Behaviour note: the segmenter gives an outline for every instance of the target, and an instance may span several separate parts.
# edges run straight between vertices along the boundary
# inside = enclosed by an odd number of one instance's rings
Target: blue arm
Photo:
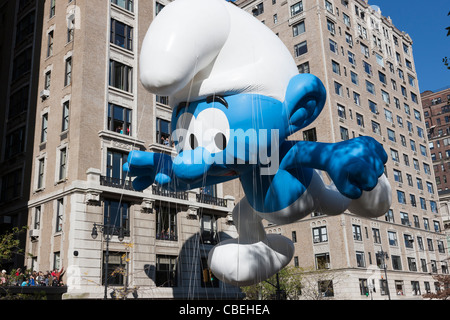
[[[340,192],[344,195],[352,199],[358,199],[361,195],[363,191],[370,191],[377,185],[378,179],[384,172],[384,165],[387,161],[388,157],[382,146],[377,141],[370,137],[359,137],[354,139],[344,141],[337,143],[323,143],[304,141],[297,142],[286,154],[280,162],[280,169],[288,170],[298,167],[309,167],[327,172]]]

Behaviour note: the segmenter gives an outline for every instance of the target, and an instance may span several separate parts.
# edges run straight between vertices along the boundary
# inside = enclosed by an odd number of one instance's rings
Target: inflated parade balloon
[[[177,153],[174,157],[166,154],[138,151],[131,152],[123,168],[134,178],[133,185],[136,190],[143,190],[154,183],[169,190],[187,190],[239,179],[246,196],[234,207],[233,214],[239,238],[224,241],[215,246],[209,253],[208,264],[215,276],[226,283],[242,286],[258,283],[278,272],[290,262],[294,253],[293,243],[286,237],[276,234],[266,234],[262,223],[263,219],[275,224],[293,223],[314,211],[329,215],[338,215],[346,210],[364,217],[378,217],[387,212],[391,203],[391,188],[384,174],[387,155],[380,143],[369,137],[361,137],[336,143],[328,143],[286,140],[289,136],[312,123],[319,115],[325,104],[326,91],[319,78],[311,74],[300,74],[290,52],[278,37],[261,22],[243,10],[224,0],[176,0],[165,7],[153,21],[143,42],[140,60],[140,79],[146,89],[155,95],[168,96],[172,110],[172,137]],[[327,173],[332,182],[326,184],[322,173]]]

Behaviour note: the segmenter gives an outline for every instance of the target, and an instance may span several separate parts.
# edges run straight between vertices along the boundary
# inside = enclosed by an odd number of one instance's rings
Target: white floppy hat
[[[254,93],[272,97],[283,101],[289,80],[299,72],[291,54],[281,40],[267,27],[247,12],[224,0],[177,0],[166,6],[158,15],[152,23],[143,42],[140,60],[140,74],[142,84],[152,93],[171,97],[170,101],[172,106],[181,101],[193,101],[209,95],[218,94]]]

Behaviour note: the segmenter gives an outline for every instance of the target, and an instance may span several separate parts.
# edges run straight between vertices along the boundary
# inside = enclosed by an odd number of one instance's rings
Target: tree
[[[306,300],[317,300],[326,299],[334,296],[334,286],[340,283],[344,275],[329,269],[322,268],[316,269],[315,268],[305,269],[298,267],[287,266],[278,273],[278,283],[277,280],[277,275],[272,276],[271,278],[258,284],[251,286],[241,288],[246,295],[246,299],[253,300],[273,300],[277,298],[277,286],[281,291],[282,299],[295,300],[299,299]]]
[[[285,299],[297,299],[301,289],[302,269],[297,267],[287,266],[278,273],[265,281],[259,283],[251,286],[241,287],[242,291],[246,294],[246,299],[251,300],[274,300],[278,298]]]
[[[441,274],[437,275],[433,275],[433,279],[439,284],[439,290],[435,293],[428,293],[423,295],[424,298],[434,299],[449,300],[450,300],[450,275],[446,274]]]
[[[19,234],[26,231],[27,227],[23,227],[22,229],[15,227],[10,231],[0,236],[0,261],[10,261],[15,254],[20,254],[24,252],[23,248],[20,248],[20,241],[18,238]]]

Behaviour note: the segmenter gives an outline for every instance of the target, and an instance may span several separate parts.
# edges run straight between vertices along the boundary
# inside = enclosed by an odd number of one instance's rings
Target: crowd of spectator
[[[26,270],[24,271],[20,268],[13,270],[8,274],[6,270],[2,270],[0,277],[0,286],[64,286],[62,279],[64,272],[64,267],[60,270],[55,269],[51,271],[41,272],[43,271],[38,271]]]

